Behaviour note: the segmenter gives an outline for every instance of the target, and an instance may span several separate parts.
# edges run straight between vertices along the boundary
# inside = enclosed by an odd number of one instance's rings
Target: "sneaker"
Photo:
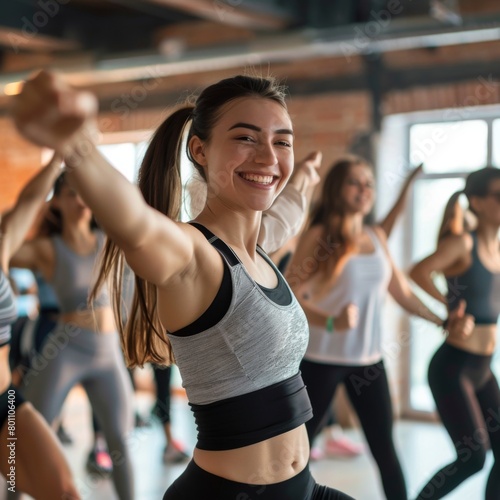
[[[68,435],[62,424],[58,426],[57,432],[57,436],[60,441],[62,444],[66,444],[68,445],[73,444],[73,440],[69,434]]]
[[[324,450],[326,456],[331,457],[354,457],[359,455],[364,452],[364,445],[356,443],[343,436],[341,437],[332,437],[326,440]]]
[[[190,459],[189,455],[184,451],[184,447],[179,442],[175,441],[170,441],[167,445],[164,450],[163,455],[163,462],[166,464],[170,464],[181,463]]]
[[[86,467],[88,472],[96,474],[107,477],[107,476],[111,475],[113,467],[112,460],[108,452],[104,451],[99,451],[92,449],[89,454],[87,460]]]
[[[318,447],[319,446],[315,446],[311,448],[310,453],[310,460],[312,461],[316,461],[321,460],[325,458],[325,454],[322,448]]]

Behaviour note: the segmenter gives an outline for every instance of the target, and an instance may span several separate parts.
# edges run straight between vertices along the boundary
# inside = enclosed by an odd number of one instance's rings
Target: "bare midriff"
[[[248,446],[231,450],[217,451],[208,451],[195,448],[193,457],[196,464],[203,469],[213,474],[230,480],[248,484],[273,484],[292,478],[305,468],[309,458],[309,443],[304,424],[300,427],[261,442]]]
[[[61,314],[59,318],[59,321],[66,324],[70,324],[81,328],[105,334],[115,332],[116,328],[112,309],[108,307],[102,307],[104,308],[93,309],[84,309],[84,310]]]
[[[476,325],[472,333],[468,337],[464,338],[462,337],[449,335],[446,340],[447,343],[465,351],[481,355],[492,355],[495,350],[496,344],[497,328],[496,324],[492,324],[488,325]]]
[[[0,394],[6,391],[9,386],[11,382],[11,375],[9,367],[9,352],[10,348],[9,344],[4,346],[0,347]]]

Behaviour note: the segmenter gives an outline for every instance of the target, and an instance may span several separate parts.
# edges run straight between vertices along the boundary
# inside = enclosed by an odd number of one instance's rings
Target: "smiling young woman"
[[[312,415],[309,399],[298,368],[309,337],[305,315],[279,272],[259,246],[262,211],[270,207],[289,179],[293,168],[292,128],[282,90],[271,79],[240,76],[223,80],[203,90],[194,106],[182,107],[167,118],[154,135],[141,167],[138,190],[111,167],[98,153],[85,130],[95,118],[95,100],[70,89],[55,76],[43,72],[25,85],[13,110],[18,129],[33,141],[64,151],[71,181],[110,237],[103,265],[104,274],[114,274],[123,255],[136,274],[136,294],[122,340],[126,355],[133,365],[150,360],[159,363],[177,362],[198,426],[198,441],[191,464],[166,492],[164,499],[205,498],[229,499],[258,496],[264,500],[349,499],[338,491],[317,485],[308,469],[309,446],[304,424]],[[207,201],[201,213],[189,224],[178,222],[180,199],[179,166],[183,132],[187,129],[187,155],[207,183]]]

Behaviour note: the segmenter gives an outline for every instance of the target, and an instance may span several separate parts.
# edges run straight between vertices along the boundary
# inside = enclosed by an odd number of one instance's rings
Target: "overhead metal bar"
[[[274,30],[283,29],[293,24],[295,20],[288,11],[273,9],[267,12],[263,11],[263,5],[260,3],[254,11],[251,7],[253,3],[248,0],[141,0],[141,2],[152,3],[191,14],[201,18],[215,21],[225,24],[252,29],[265,30]]]

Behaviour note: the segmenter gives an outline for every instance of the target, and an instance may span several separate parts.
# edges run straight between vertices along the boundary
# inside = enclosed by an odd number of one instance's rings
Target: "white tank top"
[[[310,337],[305,359],[324,363],[346,365],[368,365],[378,362],[382,357],[382,340],[381,317],[383,305],[392,274],[391,265],[382,244],[372,229],[365,228],[374,245],[374,252],[369,254],[355,254],[349,258],[334,286],[327,295],[316,304],[319,308],[334,316],[338,316],[346,305],[353,302],[359,309],[359,318],[357,327],[343,331],[327,332],[325,327],[310,325]]]

